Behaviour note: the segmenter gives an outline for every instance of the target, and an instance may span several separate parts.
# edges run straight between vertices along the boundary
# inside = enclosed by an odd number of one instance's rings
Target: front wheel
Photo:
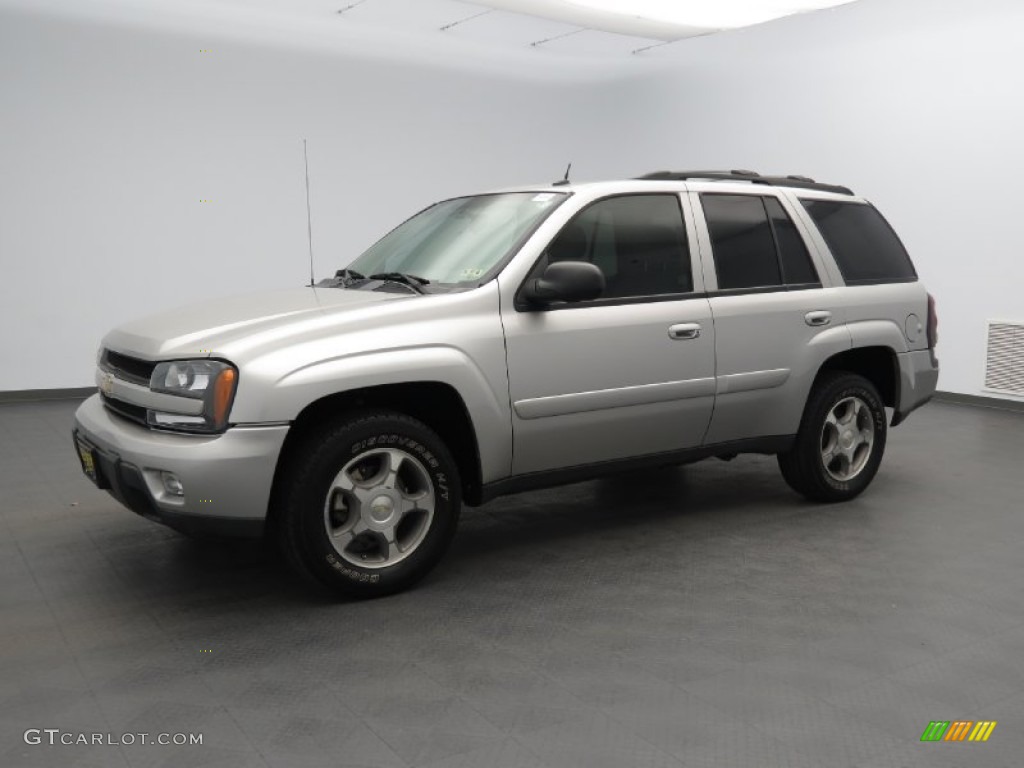
[[[441,558],[454,535],[461,504],[458,468],[441,439],[424,424],[403,414],[383,411],[354,414],[309,437],[298,449],[283,477],[281,542],[286,556],[299,573],[311,577],[336,592],[355,597],[377,597],[406,589],[423,577]]]
[[[811,392],[795,442],[789,451],[778,455],[778,463],[784,479],[797,492],[814,501],[827,502],[845,501],[858,495],[869,485],[877,472],[884,452],[887,434],[886,416],[883,403],[874,385],[864,377],[852,373],[836,371],[823,374]]]

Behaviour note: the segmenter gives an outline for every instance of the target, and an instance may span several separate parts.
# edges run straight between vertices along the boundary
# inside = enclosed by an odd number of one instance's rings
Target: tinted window
[[[701,198],[712,242],[713,252],[720,290],[780,285],[782,281],[772,232],[761,196],[703,194]]]
[[[606,289],[602,298],[628,297],[692,292],[692,279],[688,246],[679,200],[675,195],[635,195],[611,198],[595,203],[576,216],[552,242],[541,265],[560,260],[582,260],[592,262],[602,269],[606,280]]]
[[[888,223],[874,207],[864,204],[806,199],[801,201],[819,228],[847,283],[916,280],[916,273],[904,247]]]
[[[790,285],[821,284],[805,245],[795,225],[776,198],[772,197],[764,197],[764,203],[773,227],[783,273],[783,282]]]

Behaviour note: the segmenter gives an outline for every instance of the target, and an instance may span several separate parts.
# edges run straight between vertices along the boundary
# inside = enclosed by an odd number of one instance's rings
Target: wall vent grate
[[[995,321],[988,321],[987,349],[985,375],[985,388],[991,391],[1024,396],[1024,322]]]

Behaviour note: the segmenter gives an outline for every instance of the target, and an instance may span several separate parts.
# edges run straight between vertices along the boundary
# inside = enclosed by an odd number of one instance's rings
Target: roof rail
[[[848,188],[843,186],[821,183],[815,181],[809,177],[797,175],[779,176],[763,176],[756,172],[747,170],[732,170],[730,171],[661,171],[649,173],[636,178],[640,180],[658,180],[683,181],[693,179],[698,179],[732,181],[745,181],[755,184],[817,190],[849,195],[855,194]]]

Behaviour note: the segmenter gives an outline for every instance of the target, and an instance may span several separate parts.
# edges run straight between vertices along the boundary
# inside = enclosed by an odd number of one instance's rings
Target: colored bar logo
[[[931,721],[923,732],[920,741],[925,742],[935,742],[939,741],[956,742],[968,741],[975,742],[984,742],[988,740],[997,725],[997,721]]]

